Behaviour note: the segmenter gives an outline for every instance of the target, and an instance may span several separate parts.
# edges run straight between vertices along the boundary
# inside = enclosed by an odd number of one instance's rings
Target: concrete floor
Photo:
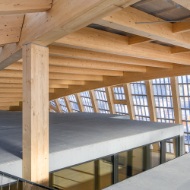
[[[131,121],[125,116],[121,116],[91,113],[72,113],[66,114],[50,113],[50,171],[53,171],[102,157],[137,147],[181,134],[183,129],[181,125],[157,123],[138,121]],[[0,170],[10,173],[17,176],[22,176],[22,116],[21,112],[12,112],[0,111]]]
[[[180,157],[147,171],[132,177],[123,181],[119,183],[104,189],[105,190],[154,190],[184,190],[189,189],[190,185],[190,177],[189,173],[190,169],[190,154],[186,154],[186,155]]]

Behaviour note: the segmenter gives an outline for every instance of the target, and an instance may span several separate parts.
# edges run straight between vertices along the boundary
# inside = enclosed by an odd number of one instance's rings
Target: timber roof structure
[[[181,75],[190,74],[190,3],[185,0],[76,0],[0,0],[0,86],[0,109],[8,110],[20,105],[22,101],[22,48],[24,44],[32,43],[49,47],[49,86],[50,100],[71,94],[102,87],[137,81],[142,80],[146,80],[163,77],[169,77]]]

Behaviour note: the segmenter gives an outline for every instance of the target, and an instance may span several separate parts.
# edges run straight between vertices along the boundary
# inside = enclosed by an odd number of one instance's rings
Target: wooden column
[[[111,115],[112,114],[115,114],[117,112],[115,110],[114,99],[111,87],[107,87],[106,90],[107,99],[110,110]]]
[[[98,107],[98,103],[96,99],[94,90],[91,90],[89,91],[92,104],[93,108],[95,113],[99,113],[100,112]]]
[[[157,122],[156,110],[154,98],[153,91],[152,81],[150,80],[146,81],[145,82],[147,95],[148,105],[150,117],[150,121],[155,122]],[[160,149],[159,143],[154,143],[153,146],[153,150],[156,152],[158,152]]]
[[[177,77],[172,77],[170,78],[171,82],[172,97],[173,103],[174,115],[176,125],[177,124],[182,124],[182,118],[180,104],[179,94],[178,85]],[[175,155],[177,155],[177,151],[176,149],[177,143],[177,139],[174,139],[173,148],[174,146],[174,151]]]
[[[178,86],[178,82],[176,77],[172,77],[170,78],[171,82],[171,86],[173,101],[173,105],[174,113],[175,123],[178,124],[182,124],[182,119],[180,107],[179,93]]]
[[[84,112],[85,111],[84,108],[82,100],[80,93],[79,93],[75,94],[75,95],[79,108],[80,112]]]
[[[124,84],[124,90],[127,104],[129,116],[130,116],[130,119],[134,120],[135,119],[135,115],[133,103],[131,91],[130,83],[126,83],[128,84]]]
[[[72,110],[70,102],[67,95],[65,98],[64,96],[64,100],[68,110],[69,113],[70,111],[70,113],[74,111]]]
[[[145,81],[147,95],[148,105],[150,117],[150,121],[156,122],[157,120],[156,113],[155,104],[153,92],[152,81],[148,80],[150,81]]]
[[[55,102],[58,112],[61,112],[59,113],[63,112],[63,111],[59,102],[58,99],[55,99]]]
[[[28,44],[23,46],[23,110],[23,178],[36,182],[41,184],[48,185],[49,175],[49,51],[47,47],[40,46],[35,44]]]

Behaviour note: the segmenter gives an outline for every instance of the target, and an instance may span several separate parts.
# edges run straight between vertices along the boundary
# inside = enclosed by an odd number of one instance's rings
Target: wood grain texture
[[[24,178],[38,183],[47,185],[49,177],[49,94],[48,90],[49,82],[48,76],[49,70],[49,53],[48,48],[32,44],[27,45],[23,46],[23,176]]]

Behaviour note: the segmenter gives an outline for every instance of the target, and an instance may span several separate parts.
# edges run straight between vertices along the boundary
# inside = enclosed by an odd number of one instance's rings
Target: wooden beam
[[[75,95],[77,102],[77,103],[79,107],[80,112],[84,112],[84,108],[81,96],[80,97],[80,93],[76,93]]]
[[[132,97],[130,84],[128,83],[123,85],[124,86],[124,90],[127,104],[129,116],[130,116],[130,119],[135,120],[135,113],[133,103]]]
[[[60,90],[62,89],[55,90],[55,94],[51,94],[50,99],[54,99],[59,97],[69,95],[71,94],[94,89],[104,87],[121,84],[144,80],[148,80],[158,78],[170,77],[175,76],[185,75],[190,74],[190,66],[184,66],[174,65],[174,68],[172,69],[158,69],[148,68],[146,73],[136,73],[124,72],[124,73],[123,77],[115,77],[105,76],[103,77],[103,81],[99,82],[86,82],[85,85],[81,86],[73,86],[69,88],[66,90]]]
[[[49,103],[49,108],[54,111],[57,112],[59,112],[56,106],[55,108],[51,103],[50,101]]]
[[[0,16],[0,29],[1,33],[0,38],[0,45],[3,45],[9,43],[14,43],[19,41],[23,22],[24,20],[24,15],[7,15],[5,16]],[[0,3],[0,9],[2,8]],[[4,2],[5,4],[5,1]],[[7,2],[6,3],[7,5]]]
[[[74,80],[50,80],[50,86],[53,85],[59,84],[62,85],[84,85],[85,83],[85,81],[79,80],[78,81]]]
[[[175,47],[171,47],[171,53],[174,54],[179,53],[183,53],[190,52],[190,50],[182,47],[173,46]]]
[[[115,114],[116,112],[114,103],[114,99],[111,87],[106,87],[106,92],[107,100],[109,107],[110,112],[111,114]]]
[[[50,65],[59,66],[66,66],[73,67],[84,68],[95,69],[108,70],[109,67],[109,70],[122,71],[129,71],[133,72],[134,71],[145,72],[146,70],[146,68],[142,66],[136,66],[124,64],[109,62],[95,61],[91,60],[77,59],[70,58],[50,57]]]
[[[54,100],[57,108],[58,112],[61,112],[59,113],[63,112],[63,111],[59,102],[58,99],[56,99]]]
[[[6,97],[1,98],[3,97],[0,97],[0,103],[5,102],[12,102],[13,100],[17,102],[18,100],[18,102],[21,101],[22,101],[22,97],[13,97],[15,98],[8,97],[4,96]]]
[[[22,88],[0,88],[0,93],[22,93],[23,89],[22,91]]]
[[[21,48],[23,44],[31,43],[35,43],[37,44],[46,46],[52,43],[56,40],[62,37],[80,29],[86,26],[91,23],[96,19],[100,18],[114,11],[120,10],[124,7],[128,6],[140,0],[89,0],[90,1],[82,0],[72,0],[72,2],[69,0],[57,0],[53,1],[52,8],[44,14],[45,13],[36,13],[26,14],[20,38],[19,44],[15,46],[10,54],[10,46],[6,49],[3,48],[3,50],[0,56],[0,69],[1,69],[21,59]]]
[[[114,54],[125,56],[129,56],[133,57],[159,61],[174,63],[182,64],[186,65],[190,65],[190,55],[171,54],[171,50],[170,47],[167,47],[151,43],[145,44],[141,44],[133,46],[132,45],[128,45],[127,38],[127,37],[95,29],[91,28],[84,28],[61,39],[56,41],[56,44],[63,45],[68,45],[71,47],[75,48],[79,48],[92,51],[98,51],[98,52]]]
[[[93,108],[95,113],[99,113],[100,112],[97,101],[96,99],[94,90],[91,90],[89,91],[92,104]]]
[[[173,28],[172,27],[173,33],[176,33],[174,34],[188,32],[190,31],[190,26],[189,25],[190,19],[184,19],[182,22],[178,22],[173,24],[172,26]]]
[[[22,93],[15,93],[17,94],[13,93],[0,93],[0,98],[21,98],[22,100]]]
[[[139,36],[131,36],[133,37],[129,37],[128,41],[129,45],[134,45],[144,43],[151,42],[152,40],[148,38]]]
[[[68,88],[70,86],[63,84],[49,84],[49,88],[51,89],[52,88]],[[57,81],[59,81],[58,79]]]
[[[62,98],[64,99],[67,109],[68,109],[68,113],[69,111],[70,113],[74,111],[72,110],[70,102],[67,96]]]
[[[50,46],[50,56],[54,57],[59,56],[70,58],[80,59],[84,61],[85,58],[85,60],[102,61],[100,62],[119,63],[132,65],[147,66],[157,67],[166,68],[171,68],[172,66],[172,64],[166,62],[162,62],[151,60],[152,61],[145,59],[140,59],[127,56],[120,56],[113,54],[103,53],[92,51],[85,50],[81,49],[76,49],[68,47],[60,46]]]
[[[9,110],[9,106],[0,106],[0,110]]]
[[[79,64],[79,68],[77,67],[71,67],[67,64],[69,66],[61,66],[61,64],[58,66],[50,65],[49,68],[49,72],[52,73],[59,73],[80,74],[97,75],[114,76],[122,76],[123,74],[123,72],[121,71],[109,70],[109,68],[106,69],[108,70],[97,69],[81,68]],[[14,63],[3,70],[5,73],[5,70],[15,70],[15,72],[17,71],[22,71],[22,63]],[[137,70],[143,70],[143,68],[139,67],[140,68],[136,67],[137,68]],[[135,67],[130,67],[130,65],[128,70],[129,70]],[[64,60],[65,59],[61,60],[64,61]],[[1,70],[0,73],[2,72]],[[64,65],[66,65],[65,63]],[[18,73],[20,72],[16,72]],[[145,68],[144,69],[145,71]]]
[[[123,74],[123,72],[121,71],[109,70],[109,66],[107,69],[108,70],[95,69],[81,68],[73,67],[57,66],[51,66],[49,67],[50,73],[59,73],[72,74],[76,74],[91,75],[95,75],[112,76],[122,76]],[[138,68],[137,69],[138,71]]]
[[[108,27],[127,32],[137,35],[141,36],[155,40],[165,43],[171,44],[189,49],[190,49],[190,34],[186,33],[180,34],[181,33],[175,34],[174,35],[172,28],[172,24],[167,22],[158,24],[146,23],[148,20],[148,22],[152,22],[163,21],[163,20],[151,15],[144,12],[131,7],[127,7],[129,8],[124,9],[102,19],[102,20],[95,22],[95,23]],[[140,23],[145,22],[144,24],[138,24],[139,21]]]
[[[34,0],[30,1],[26,0],[9,0],[3,1],[5,0],[0,0],[0,15],[8,15],[15,14],[26,13],[37,12],[46,11],[51,8],[52,0]]]
[[[0,102],[0,107],[3,106],[18,106],[19,104],[19,100],[18,102],[16,101],[12,101],[14,100],[7,102]]]
[[[42,184],[48,184],[49,174],[49,103],[48,90],[49,82],[48,78],[49,68],[49,53],[48,48],[40,46],[33,44],[23,45],[23,178],[32,181]]]
[[[55,73],[54,75],[54,73],[50,73],[50,79],[59,79],[64,80],[62,79],[69,80],[79,80],[94,81],[102,81],[103,79],[103,77],[101,76],[83,75],[81,74],[82,75],[78,74],[71,74],[73,75],[69,74],[59,74]]]
[[[93,76],[88,74],[89,75],[83,75],[82,73],[78,74],[70,74],[54,73],[50,73],[49,76],[50,80],[53,79],[53,80],[56,79],[60,79],[64,80],[62,79],[69,80],[85,80],[100,81],[102,80],[102,76],[97,75]],[[0,72],[0,77],[15,78],[17,77],[18,78],[22,78],[22,71],[8,70],[3,70],[1,71]],[[120,76],[122,76],[121,74]]]
[[[148,102],[148,106],[150,117],[150,121],[156,122],[157,120],[156,111],[154,98],[153,91],[152,81],[151,80],[147,80],[146,82],[145,80],[146,90],[147,98]]]
[[[171,86],[172,94],[173,105],[174,113],[175,123],[180,124],[182,124],[182,118],[180,105],[179,92],[178,82],[177,77],[172,77],[170,78],[171,82]]]
[[[22,84],[16,83],[17,84],[11,83],[0,83],[0,88],[18,88],[22,89]]]

